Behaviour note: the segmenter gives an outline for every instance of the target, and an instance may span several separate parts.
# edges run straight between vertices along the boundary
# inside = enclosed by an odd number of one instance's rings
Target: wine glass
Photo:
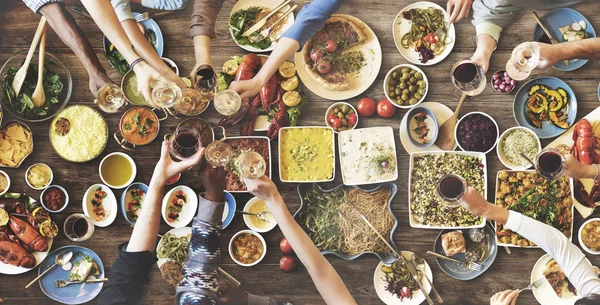
[[[258,153],[254,151],[246,151],[241,154],[237,165],[239,173],[242,178],[252,179],[256,179],[261,177],[265,174],[266,170],[266,163],[263,157]]]
[[[233,155],[233,151],[232,146],[221,140],[213,142],[206,147],[204,156],[207,161],[213,168],[220,167],[224,167],[228,165]]]
[[[192,116],[197,115],[203,112],[207,107],[208,102],[202,94],[197,90],[190,88],[183,88],[182,91],[182,97],[180,101],[173,105],[173,109],[177,112],[175,113],[168,111],[175,117],[177,113],[182,114],[188,116]]]
[[[535,168],[539,175],[550,181],[557,179],[563,175],[563,165],[565,161],[565,157],[560,152],[553,148],[549,148],[543,150],[536,155],[534,162]]]
[[[182,100],[182,91],[180,87],[173,83],[172,84],[159,82],[152,90],[152,102],[156,107],[161,108],[170,108]]]
[[[79,213],[74,213],[67,217],[64,223],[63,229],[66,237],[70,240],[75,242],[79,242],[84,241],[88,239],[93,235],[94,231],[94,224],[90,218],[83,214]]]
[[[120,87],[116,85],[111,83],[107,83],[100,88],[96,95],[97,103],[100,109],[105,112],[110,113],[114,113],[118,112],[121,107],[125,104],[125,97]]]
[[[176,130],[172,136],[171,147],[171,154],[180,160],[184,160],[189,158],[196,154],[202,145],[200,139],[200,135],[197,129],[193,127],[189,126],[179,126]]]
[[[539,46],[531,42],[525,42],[518,45],[513,51],[509,60],[506,65],[506,70],[510,77],[515,80],[518,81],[526,79],[530,75],[532,71],[538,64],[540,57],[540,51]]]
[[[459,175],[453,174],[447,174],[438,181],[436,190],[438,195],[443,201],[446,206],[451,208],[455,208],[460,206],[460,200],[464,194],[467,189],[468,185],[465,179]]]
[[[486,83],[486,77],[483,68],[474,62],[468,59],[457,62],[451,69],[451,80],[455,87],[462,92],[470,96],[474,96],[480,94],[484,90]]]
[[[209,101],[213,99],[216,92],[218,88],[218,82],[217,75],[213,68],[209,65],[205,65],[200,66],[196,71],[194,80],[194,84],[197,89],[200,89],[201,93],[205,98],[209,100]]]
[[[214,106],[217,111],[222,115],[229,116],[233,115],[237,113],[241,107],[242,101],[240,95],[235,91],[228,89],[217,92],[214,98]]]

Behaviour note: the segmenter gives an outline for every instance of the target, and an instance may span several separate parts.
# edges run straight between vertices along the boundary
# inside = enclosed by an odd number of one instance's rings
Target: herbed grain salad
[[[522,156],[521,153],[525,154],[529,159],[533,160],[539,151],[538,141],[535,135],[528,131],[519,128],[511,131],[508,134],[500,144],[500,149],[508,161],[518,167],[529,166],[529,161]]]

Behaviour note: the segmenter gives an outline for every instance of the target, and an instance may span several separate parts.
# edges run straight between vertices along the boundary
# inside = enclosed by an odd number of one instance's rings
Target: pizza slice
[[[553,289],[560,299],[563,295],[563,289],[565,286],[570,293],[574,294],[577,292],[573,286],[569,281],[561,269],[557,262],[553,258],[546,263],[546,270],[543,271],[543,275],[550,284]]]

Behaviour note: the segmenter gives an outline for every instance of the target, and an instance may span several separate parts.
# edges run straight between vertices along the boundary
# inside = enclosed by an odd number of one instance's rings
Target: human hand
[[[201,166],[199,172],[199,178],[201,182],[204,186],[206,190],[205,198],[211,201],[219,202],[224,201],[224,191],[226,183],[225,176],[226,178],[226,172],[223,167],[214,167],[208,164],[208,162],[204,161]]]
[[[225,281],[219,281],[219,290],[221,294],[221,297],[218,304],[229,305],[248,305],[248,295],[244,292],[238,289],[232,287]]]
[[[110,79],[104,71],[101,71],[92,76],[90,73],[89,84],[89,88],[91,93],[95,98],[100,88],[106,84],[113,84],[112,80]],[[93,103],[97,103],[96,99]]]
[[[585,165],[579,162],[579,160],[570,154],[565,155],[565,160],[563,164],[563,171],[564,175],[574,179],[589,178],[593,178],[596,174],[596,170],[595,165]]]
[[[257,95],[261,89],[264,84],[261,84],[256,77],[249,80],[238,81],[234,81],[230,84],[229,89],[235,91],[239,94],[242,99],[251,98]]]
[[[244,182],[246,186],[248,191],[257,197],[268,203],[268,202],[272,202],[277,199],[280,195],[278,190],[273,181],[266,176],[262,176],[261,178],[255,179],[249,179],[243,178],[241,182]]]
[[[489,64],[490,58],[480,54],[477,52],[471,57],[471,61],[478,65],[483,69],[484,73],[486,73],[489,67]]]
[[[469,186],[466,191],[460,199],[460,204],[467,210],[474,215],[479,216],[484,215],[487,211],[489,204],[485,198],[475,189],[473,187]]]
[[[537,45],[539,47],[540,53],[540,57],[538,63],[537,68],[543,69],[548,67],[561,60],[557,57],[557,51],[556,47],[551,44],[541,43],[537,42],[533,42],[533,44]]]
[[[160,70],[159,68],[160,73],[168,80],[174,83],[182,89],[188,88],[186,84],[181,77],[174,72],[170,67],[165,64],[163,68],[162,66]]]
[[[171,157],[169,152],[171,145],[171,141],[163,141],[161,149],[161,156],[155,167],[153,175],[152,180],[162,185],[166,184],[167,180],[172,177],[187,170],[195,165],[199,164],[204,154],[204,148],[201,148],[191,157],[179,162],[175,162]]]
[[[448,0],[447,5],[448,23],[453,23],[458,22],[469,14],[473,1],[474,0]]]
[[[490,300],[490,305],[515,305],[519,294],[519,290],[505,290],[507,291],[499,292],[497,293],[492,296]]]
[[[156,81],[169,84],[173,84],[174,83],[168,80],[160,73],[148,64],[143,61],[134,66],[134,72],[135,72],[138,84],[138,91],[143,95],[146,102],[151,105],[155,106],[152,101],[152,86]]]

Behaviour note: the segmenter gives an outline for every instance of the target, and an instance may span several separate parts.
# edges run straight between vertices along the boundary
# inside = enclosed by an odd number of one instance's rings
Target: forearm
[[[194,50],[196,66],[204,64],[212,65],[210,50],[211,37],[206,35],[198,35],[193,37]],[[191,71],[191,73],[195,73],[197,71]]]
[[[473,57],[477,57],[486,58],[488,62],[489,61],[495,48],[496,48],[497,44],[496,40],[491,36],[487,34],[482,34],[477,37],[477,46],[476,50]]]
[[[285,37],[282,37],[278,42],[275,48],[265,63],[261,68],[259,72],[255,77],[259,81],[261,88],[284,62],[292,56],[300,46],[297,40]]]
[[[550,62],[552,64],[560,61],[572,59],[586,59],[591,60],[600,58],[600,38],[591,38],[578,41],[561,43],[556,45],[551,46],[549,54],[541,54],[541,57],[551,58]]]
[[[154,251],[156,247],[157,237],[159,231],[161,212],[161,202],[164,195],[165,183],[163,178],[153,176],[149,186],[148,191],[143,201],[140,213],[135,225],[126,251],[129,252]]]

